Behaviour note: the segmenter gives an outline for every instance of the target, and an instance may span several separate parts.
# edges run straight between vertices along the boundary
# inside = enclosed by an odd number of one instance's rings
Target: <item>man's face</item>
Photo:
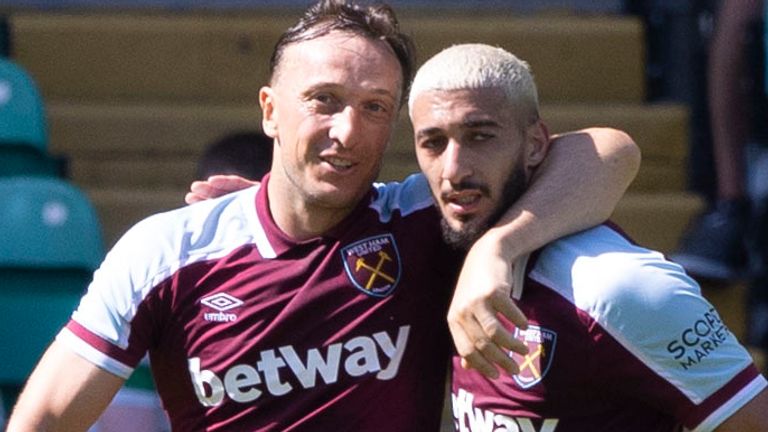
[[[499,218],[503,213],[525,190],[527,182],[527,159],[529,155],[526,133],[515,120],[515,113],[500,89],[447,90],[421,92],[413,102],[412,118],[418,162],[429,183],[432,192],[444,218],[443,224],[446,241],[460,248],[466,248]]]
[[[321,37],[288,45],[285,50],[271,87],[264,87],[259,96],[264,115],[263,125],[265,133],[275,138],[278,145],[275,149],[271,183],[280,184],[280,191],[316,207],[342,209],[353,207],[366,192],[378,174],[383,153],[390,139],[399,107],[402,75],[400,65],[390,48],[383,42],[348,33],[335,31]]]

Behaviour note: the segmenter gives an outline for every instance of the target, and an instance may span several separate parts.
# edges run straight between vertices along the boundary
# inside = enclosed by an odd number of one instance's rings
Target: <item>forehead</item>
[[[281,61],[277,69],[277,81],[294,80],[293,85],[325,82],[359,86],[385,91],[399,97],[402,72],[400,65],[391,48],[385,42],[349,32],[333,31],[328,34],[312,39],[291,44],[286,47]]]
[[[492,122],[504,127],[514,127],[514,111],[501,89],[495,88],[482,88],[480,89],[434,90],[421,92],[415,97],[411,114],[413,126],[416,131],[422,128],[446,128],[479,122],[484,123]]]

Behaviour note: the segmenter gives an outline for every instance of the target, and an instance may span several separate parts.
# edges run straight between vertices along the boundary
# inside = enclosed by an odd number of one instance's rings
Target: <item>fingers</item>
[[[527,346],[521,341],[513,337],[497,316],[497,312],[494,308],[484,303],[473,307],[474,313],[451,311],[449,315],[449,325],[458,354],[462,357],[462,365],[467,368],[475,369],[489,378],[497,378],[499,374],[499,368],[507,374],[519,374],[519,367],[509,353],[514,352],[524,355],[528,352]],[[511,302],[505,313],[516,318],[518,322],[527,325],[527,321],[522,313]]]
[[[462,364],[466,367],[475,369],[489,378],[496,378],[500,371],[510,374],[519,373],[519,369],[511,353],[528,354],[526,344],[512,336],[515,328],[526,329],[528,325],[527,319],[511,297],[512,287],[515,279],[509,257],[493,243],[482,242],[478,240],[468,253],[461,271],[448,316],[450,328],[458,354],[462,357]]]
[[[467,364],[481,373],[490,378],[498,378],[500,369],[510,376],[519,373],[519,367],[512,357],[504,350],[497,345],[485,340],[483,341],[477,341],[475,347],[476,351],[463,358]]]
[[[257,183],[247,179],[233,175],[214,175],[203,181],[194,181],[190,187],[190,191],[185,196],[185,202],[189,204],[214,198],[252,186]]]
[[[192,204],[201,201],[205,200],[206,198],[196,194],[192,192],[188,192],[185,196],[184,200],[185,200],[186,204]]]
[[[464,335],[462,344],[466,347],[459,352],[469,365],[490,378],[498,377],[497,367],[509,374],[519,373],[519,367],[509,353],[514,352],[522,355],[527,354],[527,347],[523,342],[516,339],[502,325],[495,317],[492,324],[485,323],[485,326],[475,319],[465,323],[462,330]]]
[[[212,187],[209,181],[194,181],[190,187],[190,191],[200,197],[210,197],[208,196],[213,188]]]
[[[512,324],[521,329],[527,329],[528,325],[527,319],[520,309],[515,304],[511,297],[505,296],[496,296],[493,300],[493,306],[496,311],[508,319]],[[497,324],[499,322],[494,314],[493,318]]]
[[[520,309],[515,305],[512,299],[504,295],[495,294],[488,302],[479,303],[472,308],[472,313],[461,321],[471,323],[469,317],[473,317],[477,324],[468,324],[467,330],[472,340],[489,339],[491,343],[502,349],[509,350],[521,353],[525,346],[522,342],[514,338],[508,327],[499,318],[499,314],[504,315],[516,328],[526,329],[528,324],[527,319]]]
[[[474,343],[464,330],[466,326],[457,326],[451,325],[451,330],[454,340],[456,346],[457,352],[461,358],[462,367],[466,369],[475,369],[487,377],[494,379],[499,376],[498,370],[492,363],[485,359],[484,355],[477,349]]]
[[[498,371],[498,368],[489,363],[485,360],[478,353],[474,353],[465,358],[461,357],[460,364],[463,369],[469,370],[474,369],[485,376],[486,378],[493,379],[497,379],[500,375]],[[513,360],[512,363],[513,367],[509,370],[503,369],[510,375],[514,375],[519,373],[519,368]],[[481,364],[491,366],[489,367],[483,366],[479,367]]]
[[[524,329],[527,328],[527,319],[510,298],[496,296],[490,300],[490,304],[482,304],[474,308],[474,316],[478,324],[479,329],[472,327],[473,332],[469,336],[476,338],[489,338],[492,343],[503,349],[510,350],[517,352],[523,344],[512,336],[511,332],[501,321],[497,315],[500,313],[512,322],[516,327]]]
[[[461,358],[461,367],[468,370],[474,369],[489,379],[497,379],[500,375],[498,369],[491,363],[485,360],[481,354],[475,352],[465,357]]]
[[[207,183],[213,188],[224,193],[228,193],[247,188],[258,183],[236,175],[214,175],[207,178]]]

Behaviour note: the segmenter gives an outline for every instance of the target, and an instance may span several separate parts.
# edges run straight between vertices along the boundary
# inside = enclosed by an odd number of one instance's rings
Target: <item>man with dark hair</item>
[[[278,40],[271,56],[269,66],[270,75],[273,80],[282,60],[285,49],[292,44],[318,38],[335,31],[353,34],[385,42],[395,55],[400,65],[403,78],[401,85],[401,94],[403,98],[400,103],[405,104],[404,94],[406,96],[414,70],[414,57],[415,47],[410,37],[400,31],[398,21],[392,8],[384,4],[375,4],[365,7],[351,7],[352,3],[341,1],[319,1],[308,8],[298,23],[284,32]]]
[[[272,160],[272,139],[259,131],[240,131],[225,135],[208,145],[199,159],[195,179],[204,180],[214,175],[237,175],[249,178],[261,178],[269,171]]]
[[[532,253],[506,252],[506,264],[514,269],[513,299],[528,318],[528,328],[504,321],[497,322],[528,347],[528,353],[509,353],[519,364],[519,373],[489,378],[466,368],[460,335],[477,324],[459,305],[448,316],[459,350],[453,357],[451,409],[458,432],[497,430],[516,431],[677,431],[681,430],[751,432],[767,430],[768,422],[763,414],[768,406],[768,383],[755,367],[749,354],[723,323],[714,307],[703,297],[697,283],[659,253],[634,244],[610,223],[555,240]],[[548,132],[539,112],[537,90],[527,64],[505,50],[481,43],[451,46],[428,60],[416,73],[408,103],[418,161],[442,215],[442,233],[447,244],[459,250],[475,247],[511,205],[524,196],[550,147]]]
[[[270,84],[259,91],[263,131],[275,141],[271,171],[258,187],[144,219],[128,231],[108,254],[74,315],[35,368],[9,422],[9,431],[86,430],[148,351],[158,391],[175,430],[281,431],[285,430],[426,431],[439,429],[450,340],[444,318],[462,255],[442,243],[438,214],[424,177],[414,175],[403,182],[373,185],[407,89],[413,62],[408,38],[400,33],[392,10],[385,6],[366,8],[343,1],[321,1],[277,44]],[[552,239],[604,220],[637,171],[638,151],[627,135],[604,129],[555,139],[549,164],[537,181],[468,256],[485,256],[537,247]],[[506,314],[523,327],[526,320],[507,304]],[[525,353],[524,344],[499,342],[506,349]],[[515,365],[494,357],[510,370]]]

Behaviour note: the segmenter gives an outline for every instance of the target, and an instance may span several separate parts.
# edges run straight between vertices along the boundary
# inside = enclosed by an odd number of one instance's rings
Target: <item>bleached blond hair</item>
[[[474,43],[455,45],[445,49],[428,60],[418,69],[411,86],[408,102],[409,115],[412,115],[414,99],[421,93],[427,91],[448,91],[453,90],[495,88],[505,92],[507,98],[514,110],[520,113],[519,120],[524,128],[539,118],[539,105],[537,89],[528,64],[511,53],[501,48],[484,44]]]

